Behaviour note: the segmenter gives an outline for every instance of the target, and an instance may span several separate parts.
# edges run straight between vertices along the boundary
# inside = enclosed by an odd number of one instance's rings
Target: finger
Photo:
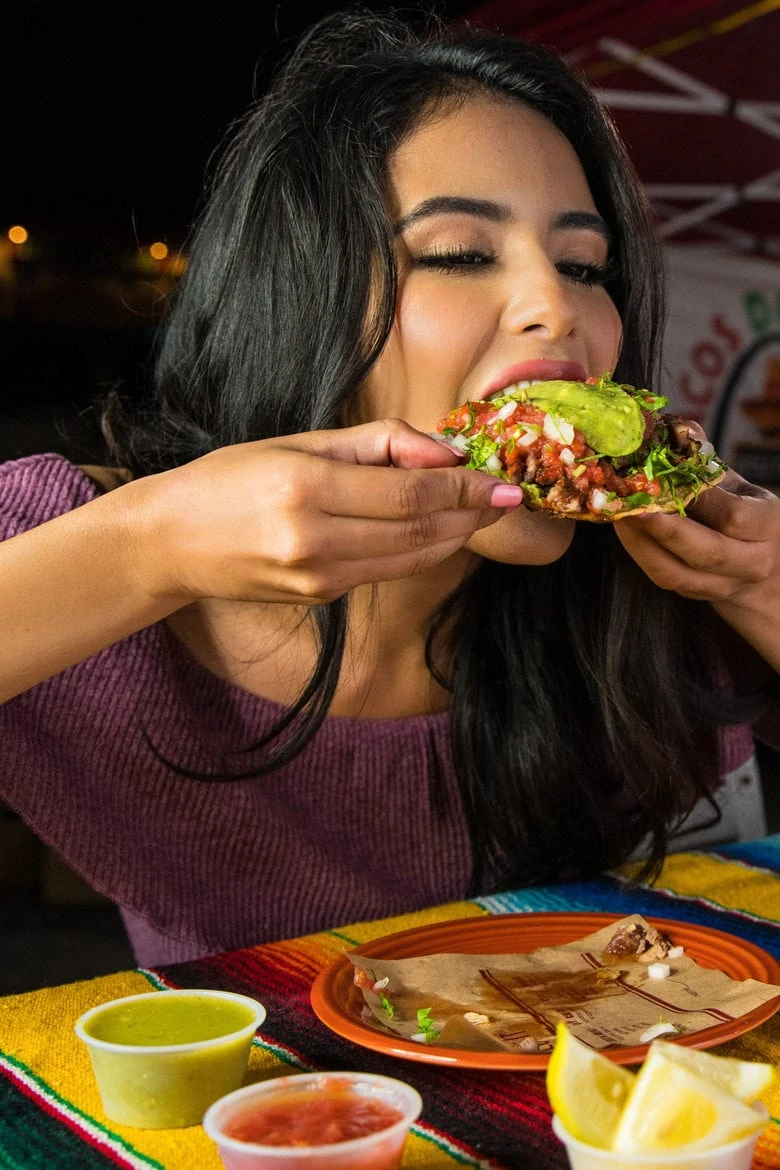
[[[409,520],[374,519],[370,520],[334,517],[321,525],[315,537],[306,533],[298,545],[298,555],[288,559],[313,563],[354,562],[376,557],[407,556],[427,547],[451,541],[461,546],[478,529],[491,525],[500,519],[504,513],[498,509],[460,509],[444,512],[425,513]]]
[[[676,513],[650,513],[634,518],[628,518],[620,523],[635,523],[663,542],[685,531],[694,531],[693,524],[725,538],[749,544],[765,540],[771,527],[771,515],[766,498],[737,494],[719,486],[708,489],[686,507],[686,517],[682,518]],[[778,508],[772,501],[772,511]],[[684,525],[686,518],[692,525]]]
[[[734,539],[746,541],[757,541],[766,538],[774,515],[776,524],[780,508],[773,494],[748,483],[731,472],[725,481],[720,485],[704,492],[686,508],[688,514],[697,521]]]
[[[294,513],[311,512],[313,507],[322,515],[397,520],[410,520],[429,513],[490,508],[502,509],[516,505],[522,500],[522,490],[488,475],[458,467],[405,470],[393,467],[359,466],[337,461],[308,459],[302,468],[300,453],[290,453],[290,458],[276,459],[258,487],[265,504]]]
[[[307,451],[325,458],[356,464],[408,468],[439,467],[455,466],[462,458],[441,442],[416,430],[400,420],[388,419],[348,428],[310,432],[267,441],[266,445],[272,445]]]
[[[302,597],[311,603],[331,600],[360,585],[405,578],[424,572],[458,552],[464,546],[462,536],[446,539],[412,551],[360,558],[355,560],[343,561],[329,567],[327,574],[318,574],[316,570],[294,574],[284,581],[282,587],[287,590],[290,598],[300,601]]]
[[[663,587],[692,596],[710,595],[722,598],[726,582],[730,582],[731,591],[739,585],[763,579],[768,569],[771,550],[768,542],[736,540],[688,518],[663,514],[652,514],[642,518],[627,518],[615,527],[619,537],[628,551],[652,580]]]

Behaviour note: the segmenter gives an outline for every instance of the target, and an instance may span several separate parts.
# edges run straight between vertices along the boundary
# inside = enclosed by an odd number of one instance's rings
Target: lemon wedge
[[[551,1054],[546,1076],[547,1091],[553,1109],[572,1136],[586,1143],[609,1150],[622,1110],[636,1079],[634,1074],[612,1062],[576,1038],[561,1021],[557,1026],[555,1045]]]
[[[746,1137],[765,1128],[766,1118],[710,1081],[705,1079],[675,1059],[669,1059],[657,1041],[651,1048],[638,1074],[614,1133],[611,1150],[621,1154],[659,1153],[675,1150],[690,1152],[709,1149]]]
[[[772,1064],[737,1059],[685,1047],[665,1041],[657,1040],[652,1045],[653,1050],[661,1052],[665,1059],[688,1069],[703,1079],[747,1104],[753,1103],[771,1083],[775,1074]]]

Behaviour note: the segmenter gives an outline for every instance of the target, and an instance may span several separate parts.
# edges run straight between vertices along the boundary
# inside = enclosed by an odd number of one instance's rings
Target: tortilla
[[[649,391],[614,383],[607,374],[584,383],[544,382],[510,388],[490,400],[466,402],[439,422],[436,430],[467,457],[467,465],[524,487],[523,504],[529,509],[543,511],[553,517],[604,523],[654,512],[685,514],[685,507],[723,479],[728,468],[708,442],[692,437],[687,421],[662,411],[668,400]]]
[[[697,499],[704,492],[717,485],[725,476],[727,469],[726,465],[721,465],[721,470],[713,477],[681,492],[678,487],[674,495],[667,492],[652,503],[624,509],[611,515],[588,512],[569,513],[558,510],[552,505],[542,503],[537,505],[524,501],[529,508],[547,511],[552,516],[596,523],[612,523],[628,516],[646,515],[655,512],[671,513],[676,512],[684,516],[686,506]]]

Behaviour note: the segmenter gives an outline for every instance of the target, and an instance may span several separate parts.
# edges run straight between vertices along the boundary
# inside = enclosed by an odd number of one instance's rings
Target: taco
[[[560,517],[610,523],[623,517],[655,511],[685,513],[685,506],[723,478],[727,468],[710,443],[693,437],[684,420],[662,412],[668,400],[649,391],[615,383],[608,374],[582,382],[546,381],[516,385],[487,400],[466,402],[439,422],[436,430],[467,457],[467,466],[523,486],[525,506]]]

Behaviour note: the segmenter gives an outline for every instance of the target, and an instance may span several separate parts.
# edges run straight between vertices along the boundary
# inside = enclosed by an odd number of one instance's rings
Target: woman
[[[427,434],[450,409],[521,379],[582,378],[613,369],[618,380],[652,386],[661,325],[660,261],[636,177],[592,94],[559,60],[532,46],[475,33],[416,36],[396,21],[349,13],[325,21],[311,32],[229,143],[192,244],[190,266],[168,320],[146,420],[107,419],[116,454],[131,480],[102,495],[83,472],[56,456],[25,459],[2,469],[3,795],[67,860],[120,905],[140,962],[159,963],[614,864],[649,834],[651,864],[662,858],[667,834],[692,803],[749,754],[762,691],[779,665],[780,501],[732,475],[681,517],[656,515],[599,531],[518,508],[523,491],[472,471]]]

